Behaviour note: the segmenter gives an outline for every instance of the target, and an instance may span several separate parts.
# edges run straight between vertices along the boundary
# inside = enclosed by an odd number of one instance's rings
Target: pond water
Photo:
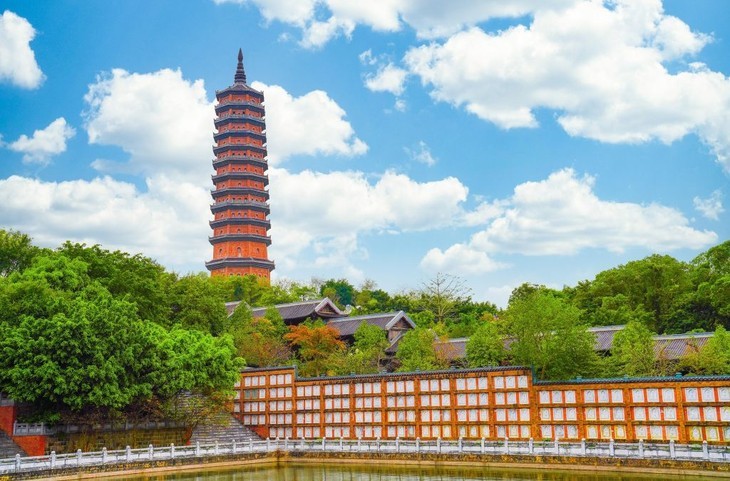
[[[689,478],[676,476],[611,472],[604,473],[531,469],[496,469],[490,468],[400,466],[334,465],[290,464],[282,467],[256,467],[248,466],[222,471],[205,471],[138,477],[114,478],[132,481],[294,481],[468,481],[472,480],[499,481],[625,481],[631,480],[644,481],[658,480],[667,481],[678,481]],[[706,481],[711,478],[691,477],[692,481]]]

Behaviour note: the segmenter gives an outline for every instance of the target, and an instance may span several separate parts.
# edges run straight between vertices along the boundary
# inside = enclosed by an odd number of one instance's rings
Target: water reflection
[[[648,481],[654,480],[677,481],[685,478],[677,476],[609,472],[605,473],[527,469],[505,469],[457,467],[438,467],[362,465],[308,465],[288,465],[284,467],[244,467],[223,471],[205,471],[190,473],[171,474],[160,476],[117,478],[132,481],[466,481],[471,480],[494,481]],[[696,477],[692,481],[703,481],[709,478]]]

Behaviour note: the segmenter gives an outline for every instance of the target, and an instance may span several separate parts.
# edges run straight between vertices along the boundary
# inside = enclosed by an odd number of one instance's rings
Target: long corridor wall
[[[313,378],[298,378],[293,367],[244,370],[237,384],[233,412],[242,422],[264,437],[301,438],[392,439],[396,438],[445,439],[508,439],[623,440],[628,441],[647,440],[730,444],[730,376],[587,380],[555,382],[534,382],[531,369],[519,367],[501,367],[442,371]]]

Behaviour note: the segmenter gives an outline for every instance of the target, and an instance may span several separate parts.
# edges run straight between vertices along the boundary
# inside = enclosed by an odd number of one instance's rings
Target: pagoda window
[[[242,257],[242,251],[240,247],[238,247],[237,250],[237,255],[238,257]]]

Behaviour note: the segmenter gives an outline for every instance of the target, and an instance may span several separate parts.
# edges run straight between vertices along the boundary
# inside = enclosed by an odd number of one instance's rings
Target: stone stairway
[[[16,454],[20,454],[22,456],[26,456],[26,453],[8,436],[4,432],[0,431],[0,459],[11,458],[16,456]]]
[[[259,441],[262,439],[248,427],[242,425],[233,415],[227,412],[221,412],[212,416],[207,420],[194,428],[189,444],[194,445],[198,442],[202,445],[220,443],[230,444],[234,439],[237,443],[246,443],[250,440]]]

